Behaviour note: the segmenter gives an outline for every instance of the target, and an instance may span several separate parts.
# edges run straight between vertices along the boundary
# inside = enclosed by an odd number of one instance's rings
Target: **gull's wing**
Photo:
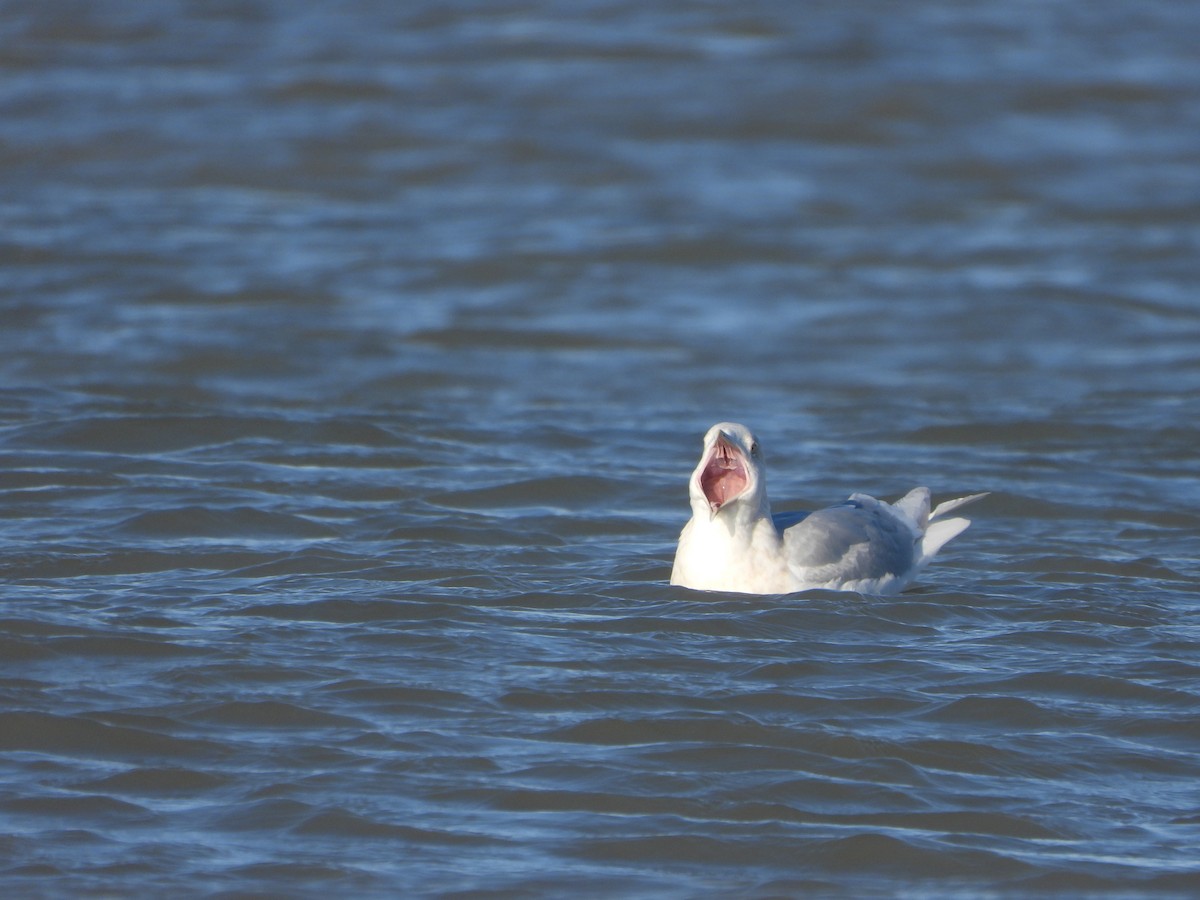
[[[835,582],[856,582],[908,575],[914,564],[914,547],[921,535],[915,528],[887,504],[859,493],[839,505],[814,512],[783,531],[784,552],[788,567],[802,582],[820,584]]]

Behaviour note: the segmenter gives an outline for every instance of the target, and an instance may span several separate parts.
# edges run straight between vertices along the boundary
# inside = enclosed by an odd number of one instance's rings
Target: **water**
[[[1177,2],[826,4],[261,3],[0,3],[0,886],[5,897],[486,896],[1194,896],[1200,889],[1200,563],[1200,302],[1198,11]],[[702,432],[718,419],[744,420],[764,441],[776,510],[833,502],[858,489],[892,498],[921,482],[941,497],[992,490],[916,590],[889,600],[830,593],[768,598],[695,594],[665,585]]]

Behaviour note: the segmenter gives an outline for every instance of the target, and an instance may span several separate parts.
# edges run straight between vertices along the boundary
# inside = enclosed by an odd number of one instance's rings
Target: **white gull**
[[[693,589],[758,594],[778,594],[821,588],[881,595],[898,593],[907,587],[943,545],[966,529],[971,521],[962,517],[944,518],[947,513],[988,494],[980,493],[946,501],[930,511],[930,490],[918,486],[893,505],[858,492],[839,504],[810,514],[788,513],[772,516],[767,495],[762,451],[756,438],[744,425],[726,422],[715,425],[705,434],[703,454],[688,483],[693,517],[681,531],[670,583]]]

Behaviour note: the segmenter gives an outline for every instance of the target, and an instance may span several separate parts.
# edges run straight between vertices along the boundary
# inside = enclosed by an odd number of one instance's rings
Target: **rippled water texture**
[[[1200,891],[1200,299],[1200,6],[1163,0],[1074,3],[741,3],[33,2],[0,2],[0,890],[6,897],[651,897],[1196,896]],[[885,600],[830,593],[761,598],[690,593],[665,584],[702,433],[722,418],[747,422],[764,441],[776,510],[810,508],[860,490],[891,498],[927,483],[938,497],[993,491],[914,591]]]

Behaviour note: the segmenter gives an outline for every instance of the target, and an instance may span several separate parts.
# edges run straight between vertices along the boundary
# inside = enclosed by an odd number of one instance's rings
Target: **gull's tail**
[[[971,523],[969,519],[960,517],[941,518],[946,514],[963,506],[988,496],[988,491],[942,502],[930,512],[924,525],[924,533],[920,543],[920,553],[917,565],[921,567],[928,563],[945,544],[965,530]]]

